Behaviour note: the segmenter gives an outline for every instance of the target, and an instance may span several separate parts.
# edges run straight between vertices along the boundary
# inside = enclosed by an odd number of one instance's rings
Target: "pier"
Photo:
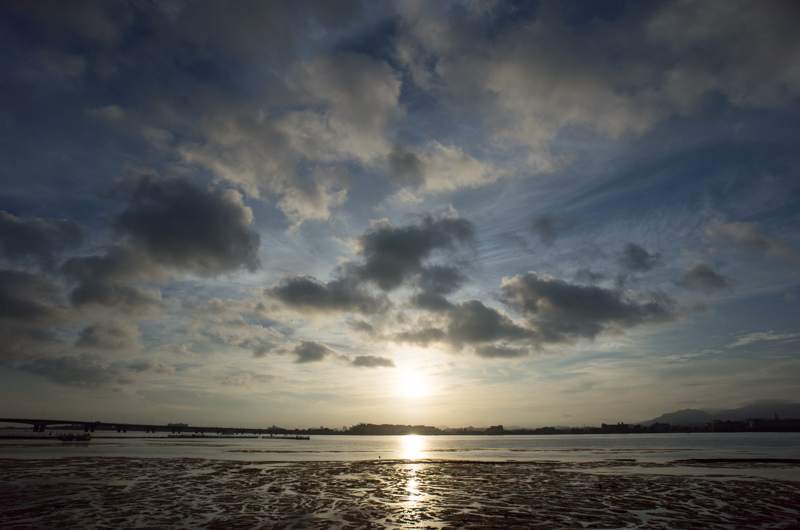
[[[118,422],[106,422],[96,421],[92,422],[71,420],[32,418],[0,418],[0,423],[6,423],[28,425],[32,426],[32,433],[45,433],[48,429],[64,430],[68,429],[75,430],[81,430],[85,433],[90,434],[99,431],[108,431],[120,433],[132,432],[182,434],[189,436],[206,434],[224,436],[247,435],[289,435],[289,430],[275,427],[267,428],[233,427],[211,426],[195,426],[179,423],[169,423],[165,425],[142,424]]]

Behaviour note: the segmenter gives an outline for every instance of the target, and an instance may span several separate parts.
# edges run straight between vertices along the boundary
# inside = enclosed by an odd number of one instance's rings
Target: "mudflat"
[[[777,478],[782,470],[797,471],[797,461],[684,461],[642,464],[635,462],[495,462],[382,460],[345,462],[250,462],[196,459],[93,457],[26,460],[0,458],[0,527],[7,529],[66,527],[95,528],[337,528],[345,529],[408,528],[611,528],[692,529],[741,528],[800,529],[800,481]]]

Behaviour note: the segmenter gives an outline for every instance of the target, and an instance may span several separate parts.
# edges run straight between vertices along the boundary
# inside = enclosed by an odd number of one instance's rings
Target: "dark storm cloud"
[[[552,214],[551,213],[534,216],[531,221],[531,229],[540,239],[543,244],[548,247],[552,247],[555,243],[556,238],[561,234],[576,226],[577,220],[563,214]]]
[[[302,364],[322,361],[326,357],[335,353],[332,349],[321,343],[314,341],[301,340],[299,345],[298,345],[291,351],[297,355],[296,364]]]
[[[134,352],[140,350],[142,346],[139,341],[140,335],[138,328],[135,324],[116,320],[105,320],[87,327],[82,330],[75,344],[76,347],[98,350],[105,352]]]
[[[232,190],[216,190],[203,188],[183,179],[163,179],[144,177],[139,181],[128,208],[116,218],[114,225],[116,235],[128,237],[132,245],[145,251],[154,262],[173,269],[208,276],[212,276],[244,267],[252,271],[259,265],[260,239],[258,234],[249,229],[253,213],[243,204],[241,196]]]
[[[391,368],[395,367],[394,361],[388,358],[377,356],[368,355],[366,356],[356,356],[351,363],[353,366],[369,368],[387,367]]]
[[[356,275],[363,280],[373,282],[386,292],[398,287],[409,278],[424,271],[423,260],[427,258],[436,250],[445,250],[454,249],[457,244],[464,245],[474,241],[474,225],[465,219],[450,217],[435,218],[427,216],[418,224],[401,227],[394,227],[385,222],[378,224],[361,236],[360,241],[364,261],[353,269]]]
[[[537,340],[543,343],[554,343],[570,341],[579,338],[592,338],[612,327],[624,328],[649,323],[669,322],[678,316],[672,311],[672,302],[664,294],[652,293],[640,301],[626,297],[620,291],[592,286],[584,286],[572,284],[533,272],[503,280],[502,290],[505,297],[512,307],[527,317],[532,328],[536,329]]]
[[[0,270],[0,319],[14,321],[22,323],[52,323],[63,316],[63,291],[60,284],[46,277],[39,275],[17,270]]]
[[[683,278],[675,283],[691,290],[697,290],[709,293],[715,291],[731,287],[732,283],[731,279],[716,272],[713,269],[708,263],[702,261],[698,261],[691,266],[686,272]]]
[[[46,266],[51,266],[55,260],[55,255],[62,251],[79,247],[83,243],[82,231],[75,221],[60,219],[49,219],[35,218],[24,221],[4,211],[0,211],[0,251],[3,257],[14,259],[32,257]]]
[[[451,343],[458,349],[464,344],[474,344],[501,341],[514,341],[534,337],[532,332],[517,325],[505,314],[494,308],[488,307],[478,300],[468,300],[458,304],[450,311],[450,321],[447,327],[447,336]]]
[[[628,243],[618,258],[618,263],[624,268],[633,272],[645,272],[650,270],[660,264],[660,259],[661,253],[651,253],[639,246],[633,243]]]
[[[323,312],[351,311],[366,314],[372,314],[384,309],[386,302],[377,299],[351,279],[340,279],[325,283],[321,283],[314,278],[305,276],[291,276],[283,279],[280,285],[268,289],[267,293],[271,296],[280,300],[290,307]]]

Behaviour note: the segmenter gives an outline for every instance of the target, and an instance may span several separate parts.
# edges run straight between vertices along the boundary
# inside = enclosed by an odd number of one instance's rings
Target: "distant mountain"
[[[700,424],[704,425],[714,420],[714,415],[702,410],[692,409],[686,409],[678,411],[663,414],[657,418],[639,423],[642,425],[650,426],[654,423],[667,423],[673,425],[689,425]]]
[[[800,418],[800,404],[785,402],[763,402],[752,405],[735,409],[723,410],[713,413],[695,409],[686,409],[661,415],[657,418],[639,423],[648,426],[654,423],[668,423],[672,425],[703,425],[715,420],[728,421],[742,421],[748,419],[772,419],[776,414],[780,419],[795,418]]]

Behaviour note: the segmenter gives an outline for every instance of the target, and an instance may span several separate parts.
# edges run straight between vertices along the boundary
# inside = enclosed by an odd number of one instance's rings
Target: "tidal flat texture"
[[[595,463],[534,462],[392,461],[257,463],[200,459],[66,458],[42,460],[0,459],[0,527],[6,530],[28,528],[320,528],[358,529],[397,528],[538,528],[542,529],[589,528],[704,529],[729,528],[800,529],[800,482],[739,476],[734,471],[751,463],[683,464],[702,468],[704,475],[668,474],[675,464]],[[716,468],[729,474],[714,474]]]

